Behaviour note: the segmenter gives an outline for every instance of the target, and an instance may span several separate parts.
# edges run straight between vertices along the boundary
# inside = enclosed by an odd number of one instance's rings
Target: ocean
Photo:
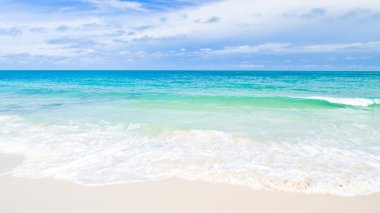
[[[72,181],[86,185],[94,185],[163,180],[170,178],[242,185],[259,190],[275,190],[310,193],[324,193],[346,196],[361,195],[380,192],[380,72],[309,72],[283,71],[279,72],[189,71],[0,71],[0,173],[27,178],[53,178]]]

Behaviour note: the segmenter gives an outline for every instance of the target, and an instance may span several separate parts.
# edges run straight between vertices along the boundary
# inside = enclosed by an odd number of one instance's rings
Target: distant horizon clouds
[[[148,1],[144,0],[58,0],[54,1],[42,0],[0,0],[0,69],[119,69],[152,70],[297,70],[380,70],[380,1],[370,0],[337,0],[333,1],[321,0],[310,1],[296,0],[169,0]]]

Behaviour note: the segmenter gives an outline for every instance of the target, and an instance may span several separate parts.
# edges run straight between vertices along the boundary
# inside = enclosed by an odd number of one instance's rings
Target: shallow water
[[[238,184],[260,189],[294,191],[310,193],[328,193],[340,195],[354,195],[380,192],[380,72],[161,72],[118,72],[114,71],[74,72],[62,71],[42,72],[30,71],[4,72],[0,73],[0,154],[15,154],[23,157],[23,161],[12,170],[12,175],[31,178],[50,177],[70,180],[84,184],[92,185],[164,179],[172,177],[187,179]]]

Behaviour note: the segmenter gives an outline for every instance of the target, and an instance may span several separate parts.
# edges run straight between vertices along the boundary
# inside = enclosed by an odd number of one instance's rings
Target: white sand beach
[[[246,212],[277,212],[286,213],[307,212],[324,213],[328,212],[335,213],[339,212],[350,213],[358,212],[362,213],[379,212],[380,206],[380,194],[355,197],[339,197],[328,195],[310,195],[294,193],[254,191],[249,188],[223,184],[214,184],[199,182],[191,182],[179,180],[171,180],[156,182],[134,183],[92,187],[78,185],[73,183],[48,179],[34,180],[4,176],[0,178],[0,212],[9,213],[96,213],[155,212],[159,213],[196,212],[237,212],[241,213]]]

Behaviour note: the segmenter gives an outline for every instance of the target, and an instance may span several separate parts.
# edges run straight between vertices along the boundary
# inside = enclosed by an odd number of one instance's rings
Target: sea
[[[175,178],[184,180],[241,185],[257,190],[281,191],[355,196],[380,192],[380,72],[271,71],[0,71],[0,174],[33,179],[52,178],[90,186],[147,181],[157,181]]]

